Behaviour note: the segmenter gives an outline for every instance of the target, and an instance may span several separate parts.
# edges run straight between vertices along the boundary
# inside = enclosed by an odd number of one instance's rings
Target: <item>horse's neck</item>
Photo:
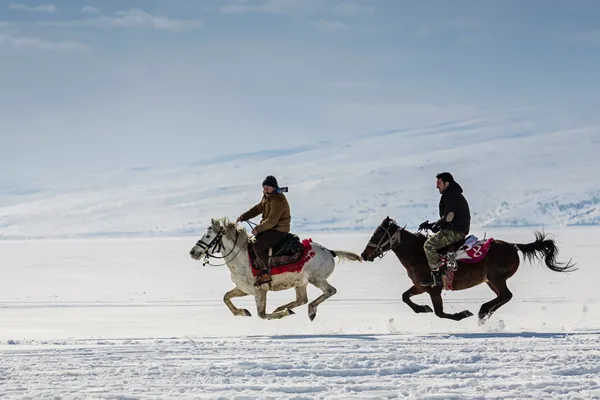
[[[424,251],[423,247],[424,243],[422,243],[415,237],[404,237],[401,243],[396,246],[392,249],[401,263],[408,269],[414,269],[420,267],[424,258]]]
[[[246,251],[248,243],[240,237],[238,235],[237,241],[233,241],[223,235],[223,248],[222,255],[225,256],[225,261],[232,274],[241,278],[243,277],[250,282],[253,279],[249,263],[249,259]]]
[[[408,269],[410,264],[408,261],[407,255],[406,248],[400,244],[393,248],[392,250],[395,254],[400,262],[404,266]]]

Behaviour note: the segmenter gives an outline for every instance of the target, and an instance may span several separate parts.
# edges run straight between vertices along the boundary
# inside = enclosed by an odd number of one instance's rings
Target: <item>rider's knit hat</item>
[[[278,188],[278,183],[275,177],[271,175],[269,175],[263,180],[262,185],[264,186],[266,185],[271,186],[275,188]]]

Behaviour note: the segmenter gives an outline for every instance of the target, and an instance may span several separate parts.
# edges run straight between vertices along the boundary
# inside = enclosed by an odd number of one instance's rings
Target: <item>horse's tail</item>
[[[524,257],[530,262],[541,259],[543,255],[545,265],[550,269],[557,272],[568,272],[578,270],[573,268],[576,264],[571,264],[571,260],[565,264],[566,263],[561,263],[556,260],[558,249],[553,239],[547,239],[545,233],[536,232],[535,233],[536,239],[534,242],[523,244],[514,244],[516,248],[522,252]]]
[[[346,251],[338,250],[329,250],[333,257],[337,257],[341,260],[357,261],[362,262],[362,258],[358,254]]]

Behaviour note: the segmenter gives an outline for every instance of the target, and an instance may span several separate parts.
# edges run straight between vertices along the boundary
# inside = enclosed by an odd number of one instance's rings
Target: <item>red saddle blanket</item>
[[[271,275],[275,275],[290,272],[300,272],[308,261],[316,255],[312,247],[312,239],[309,238],[302,240],[303,251],[295,254],[287,254],[271,257],[269,264],[271,268]],[[248,253],[253,276],[257,276],[260,272],[257,264],[255,255],[249,244]]]

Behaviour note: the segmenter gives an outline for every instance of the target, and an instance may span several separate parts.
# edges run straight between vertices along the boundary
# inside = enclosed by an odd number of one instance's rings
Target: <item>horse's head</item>
[[[190,255],[193,259],[198,260],[205,256],[220,252],[223,248],[223,244],[222,240],[224,235],[226,234],[230,224],[228,224],[222,220],[218,219],[212,219],[210,224],[202,236],[190,251]]]
[[[365,261],[373,261],[377,257],[383,257],[386,252],[390,250],[401,241],[401,233],[403,229],[397,225],[395,221],[388,216],[382,222],[375,230],[372,236],[361,254],[362,259]]]

